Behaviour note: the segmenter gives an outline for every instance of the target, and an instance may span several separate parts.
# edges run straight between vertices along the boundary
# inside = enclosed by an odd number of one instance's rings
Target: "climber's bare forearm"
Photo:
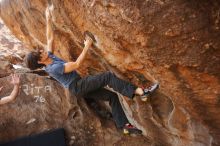
[[[84,60],[88,51],[88,50],[91,46],[92,45],[92,41],[90,39],[85,45],[85,46],[82,52],[75,62],[69,62],[65,63],[64,68],[64,73],[68,73],[73,71],[79,68]]]
[[[0,105],[2,105],[12,101],[15,99],[19,91],[19,85],[14,85],[14,86],[13,90],[9,96],[4,97],[0,99]]]
[[[88,50],[90,46],[85,46],[85,47],[79,57],[77,58],[76,63],[80,66],[84,60],[88,51]]]
[[[47,34],[46,32],[47,38],[47,51],[49,51],[53,53],[54,49],[53,51],[53,47],[54,33],[52,27],[52,20],[51,15],[49,15],[46,17],[47,27]]]

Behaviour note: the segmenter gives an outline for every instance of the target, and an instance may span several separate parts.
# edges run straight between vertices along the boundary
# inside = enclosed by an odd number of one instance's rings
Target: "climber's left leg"
[[[117,94],[111,91],[104,88],[98,90],[91,92],[90,92],[85,95],[83,95],[83,97],[88,99],[89,98],[96,99],[94,100],[99,100],[108,101],[110,106],[111,106],[112,111],[112,115],[117,127],[117,128],[121,128],[127,123],[128,123],[127,117],[126,116],[123,110],[119,100]]]
[[[117,127],[117,128],[122,129],[124,134],[141,134],[142,132],[142,131],[136,128],[136,127],[129,123],[129,122],[123,110],[117,94],[111,91],[104,88],[101,89],[96,91],[94,91],[89,93],[83,96],[85,98],[91,98],[96,100],[100,100],[109,101],[109,103],[111,107],[112,111],[112,115]]]

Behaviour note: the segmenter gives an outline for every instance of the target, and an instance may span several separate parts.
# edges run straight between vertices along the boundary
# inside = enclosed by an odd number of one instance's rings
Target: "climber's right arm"
[[[48,6],[45,13],[46,13],[46,20],[47,28],[46,32],[47,40],[47,51],[50,51],[52,54],[54,50],[53,51],[53,47],[54,33],[52,27],[52,19],[51,10]]]

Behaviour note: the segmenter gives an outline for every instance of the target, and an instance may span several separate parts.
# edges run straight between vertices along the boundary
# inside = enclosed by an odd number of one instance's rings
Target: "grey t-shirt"
[[[52,77],[54,78],[59,82],[66,88],[69,88],[70,84],[75,80],[80,78],[80,75],[75,71],[68,73],[64,73],[64,64],[67,63],[63,60],[57,57],[50,52],[48,52],[49,57],[53,60],[53,62],[45,67],[45,71]]]

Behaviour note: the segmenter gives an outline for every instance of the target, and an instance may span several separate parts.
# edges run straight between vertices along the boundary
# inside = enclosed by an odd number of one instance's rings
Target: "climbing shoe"
[[[131,124],[129,123],[127,123],[123,128],[123,134],[127,135],[132,134],[142,134],[142,131],[137,128]]]
[[[140,96],[141,100],[145,102],[147,101],[148,96],[152,93],[158,88],[159,88],[159,83],[156,83],[151,86],[147,88],[143,89],[144,93],[144,94]]]

